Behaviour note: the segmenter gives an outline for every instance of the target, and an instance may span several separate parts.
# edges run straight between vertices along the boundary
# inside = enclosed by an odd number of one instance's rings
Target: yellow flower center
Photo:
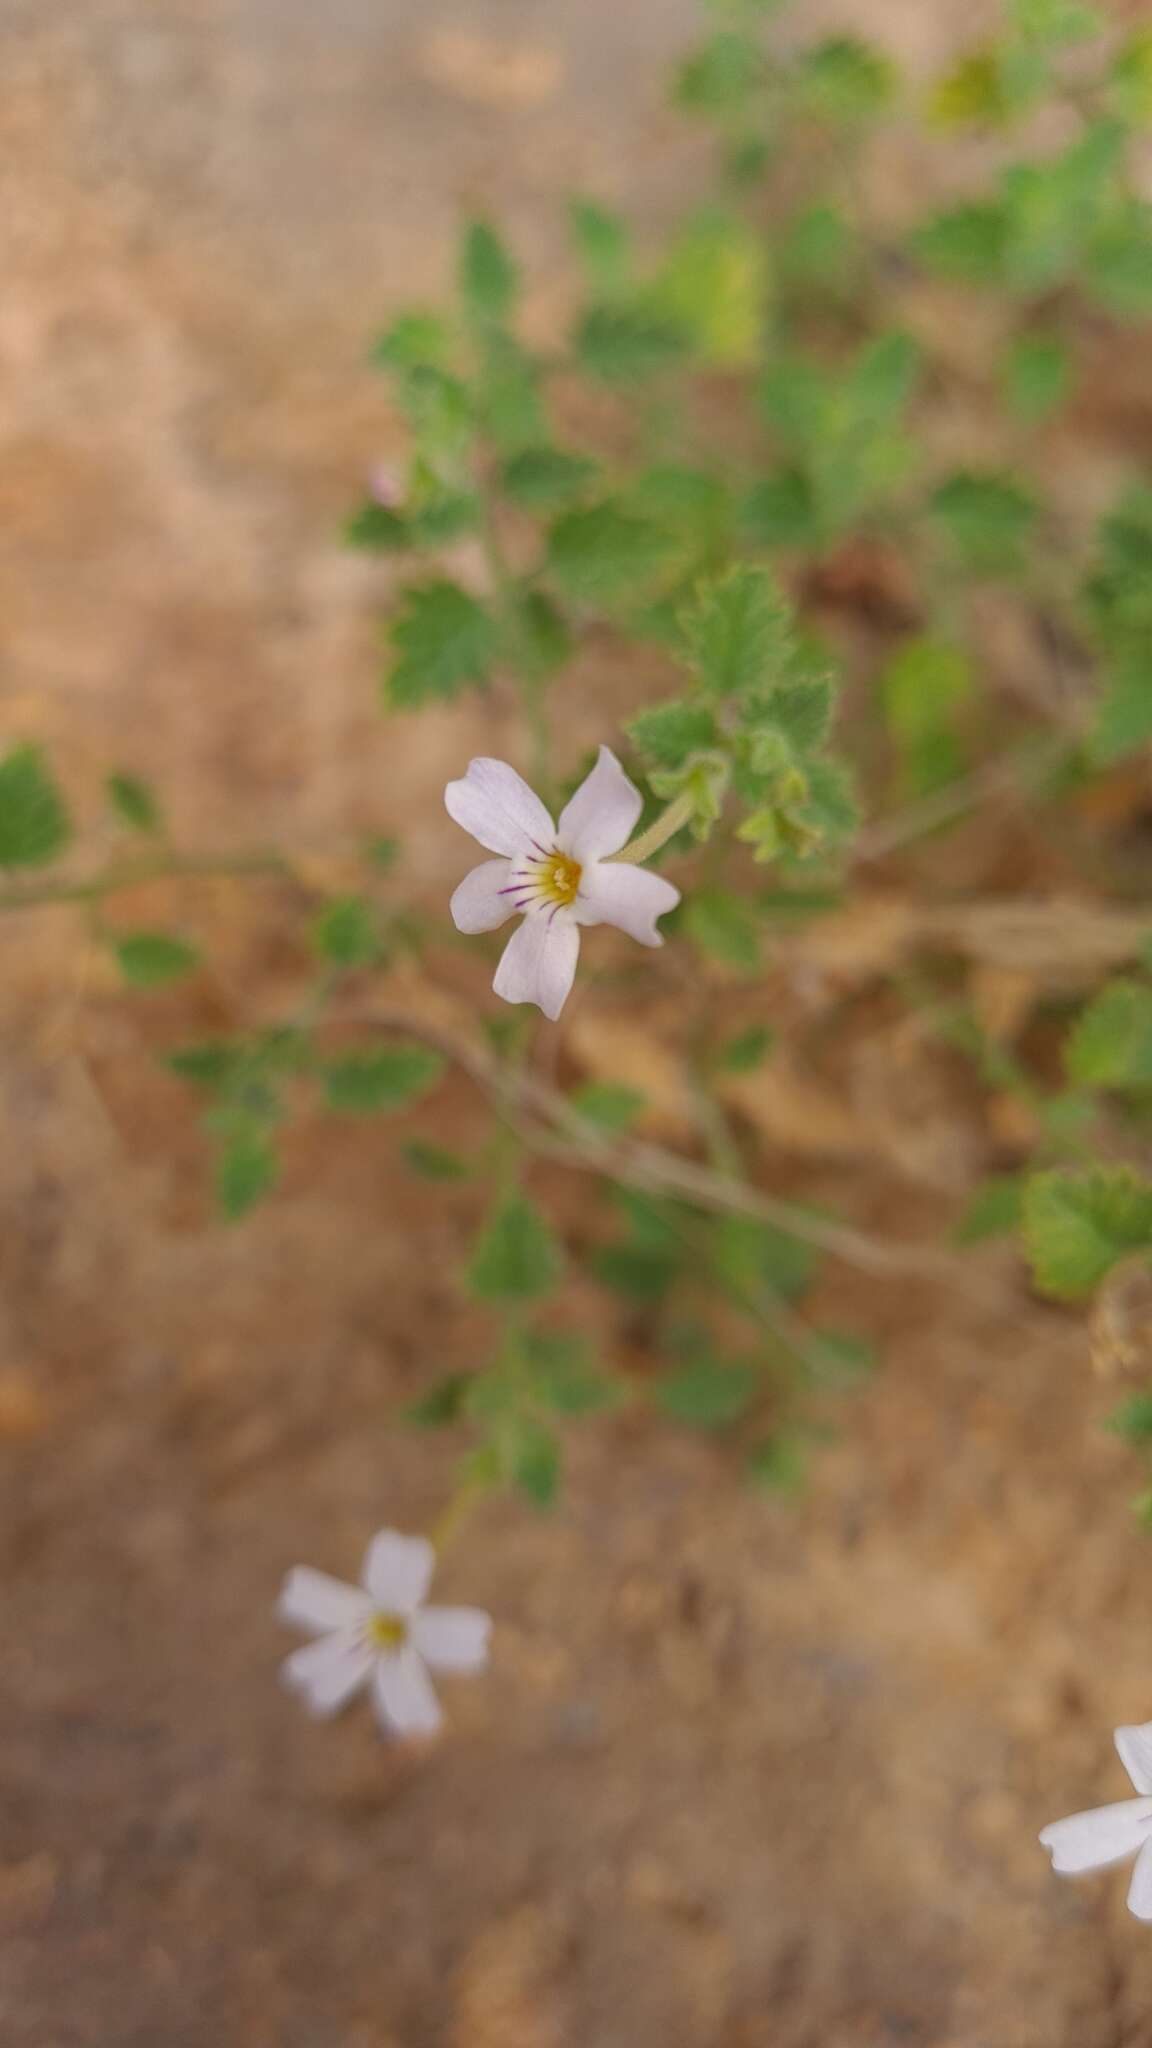
[[[541,862],[538,873],[538,885],[542,896],[547,902],[561,906],[570,905],[577,896],[582,875],[582,865],[569,855],[555,850]]]
[[[402,1647],[408,1636],[408,1625],[403,1617],[381,1611],[373,1614],[368,1624],[368,1637],[373,1646],[382,1651],[391,1651]]]

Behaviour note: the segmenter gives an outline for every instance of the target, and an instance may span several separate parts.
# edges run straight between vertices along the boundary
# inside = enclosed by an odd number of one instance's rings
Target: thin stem
[[[466,1479],[450,1499],[429,1531],[429,1538],[437,1555],[441,1555],[458,1532],[481,1496],[487,1490],[473,1481]]]
[[[49,881],[0,895],[0,912],[21,910],[51,904],[96,904],[107,896],[154,880],[220,876],[263,875],[288,879],[293,871],[281,856],[271,853],[255,853],[248,855],[209,857],[180,856],[173,853],[112,870],[100,876],[78,881]]]
[[[682,829],[694,816],[695,800],[693,794],[685,790],[672,800],[665,809],[642,834],[613,857],[618,861],[639,864],[646,861]]]

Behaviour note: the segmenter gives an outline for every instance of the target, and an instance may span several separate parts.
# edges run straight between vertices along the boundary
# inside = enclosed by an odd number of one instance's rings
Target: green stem
[[[689,823],[695,813],[695,799],[692,793],[685,790],[672,800],[665,809],[642,834],[613,857],[618,861],[640,864],[646,861]]]
[[[45,882],[7,894],[0,892],[0,912],[37,907],[47,904],[88,904],[100,902],[104,897],[155,880],[218,876],[263,875],[286,878],[292,873],[289,866],[279,855],[257,853],[230,857],[184,857],[168,855],[114,870],[87,880]]]

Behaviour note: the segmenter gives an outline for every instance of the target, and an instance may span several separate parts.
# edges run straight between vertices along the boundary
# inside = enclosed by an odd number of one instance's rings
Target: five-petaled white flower
[[[384,1530],[371,1539],[364,1561],[360,1588],[308,1567],[295,1568],[284,1580],[278,1612],[284,1622],[315,1633],[319,1639],[290,1655],[281,1668],[286,1685],[300,1693],[313,1713],[324,1717],[338,1711],[370,1680],[380,1726],[401,1736],[428,1736],[440,1729],[442,1716],[427,1670],[475,1674],[486,1663],[491,1621],[486,1612],[470,1607],[429,1607],[424,1604],[435,1564],[435,1550],[427,1539]]]
[[[534,1002],[553,1021],[558,1017],[574,980],[582,925],[612,924],[651,948],[663,943],[655,921],[679,902],[681,893],[667,880],[635,864],[608,860],[627,843],[642,808],[642,797],[608,747],[601,746],[597,763],[566,805],[556,826],[541,801],[509,764],[487,757],[472,759],[465,777],[447,784],[444,801],[452,818],[500,858],[480,864],[467,875],[451,899],[451,913],[458,930],[471,934],[494,930],[518,912],[524,919],[504,950],[493,983],[495,992],[511,1003]]]
[[[1113,1737],[1119,1754],[1139,1797],[1076,1814],[1043,1828],[1038,1840],[1052,1852],[1053,1869],[1062,1874],[1074,1875],[1107,1867],[1136,1856],[1127,1903],[1132,1913],[1141,1920],[1152,1921],[1152,1722],[1138,1726],[1120,1726]]]

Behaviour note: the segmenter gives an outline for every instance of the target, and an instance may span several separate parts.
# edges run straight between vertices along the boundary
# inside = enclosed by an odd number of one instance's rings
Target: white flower
[[[1072,1876],[1137,1857],[1127,1900],[1130,1911],[1140,1920],[1152,1920],[1152,1722],[1143,1725],[1118,1727],[1114,1737],[1119,1754],[1139,1797],[1082,1812],[1045,1827],[1038,1840],[1051,1851],[1054,1871]]]
[[[518,912],[524,920],[505,948],[494,979],[494,991],[511,1003],[532,1002],[554,1021],[559,1015],[575,977],[581,925],[613,924],[647,947],[663,944],[655,921],[679,902],[681,894],[670,882],[638,865],[606,859],[626,845],[639,816],[643,800],[611,751],[602,745],[596,765],[565,807],[556,826],[538,797],[508,764],[491,758],[472,759],[465,777],[447,785],[444,799],[451,817],[500,858],[477,865],[457,888],[449,906],[457,929],[470,934],[494,930]]]
[[[485,1612],[471,1607],[429,1607],[424,1604],[435,1564],[435,1550],[427,1539],[385,1530],[373,1537],[364,1560],[361,1587],[351,1586],[311,1567],[299,1567],[287,1574],[277,1609],[283,1622],[315,1633],[319,1639],[289,1656],[281,1668],[285,1684],[302,1695],[313,1713],[324,1717],[338,1711],[369,1681],[382,1728],[406,1737],[432,1735],[440,1728],[442,1716],[427,1670],[474,1674],[485,1666],[491,1621]]]

